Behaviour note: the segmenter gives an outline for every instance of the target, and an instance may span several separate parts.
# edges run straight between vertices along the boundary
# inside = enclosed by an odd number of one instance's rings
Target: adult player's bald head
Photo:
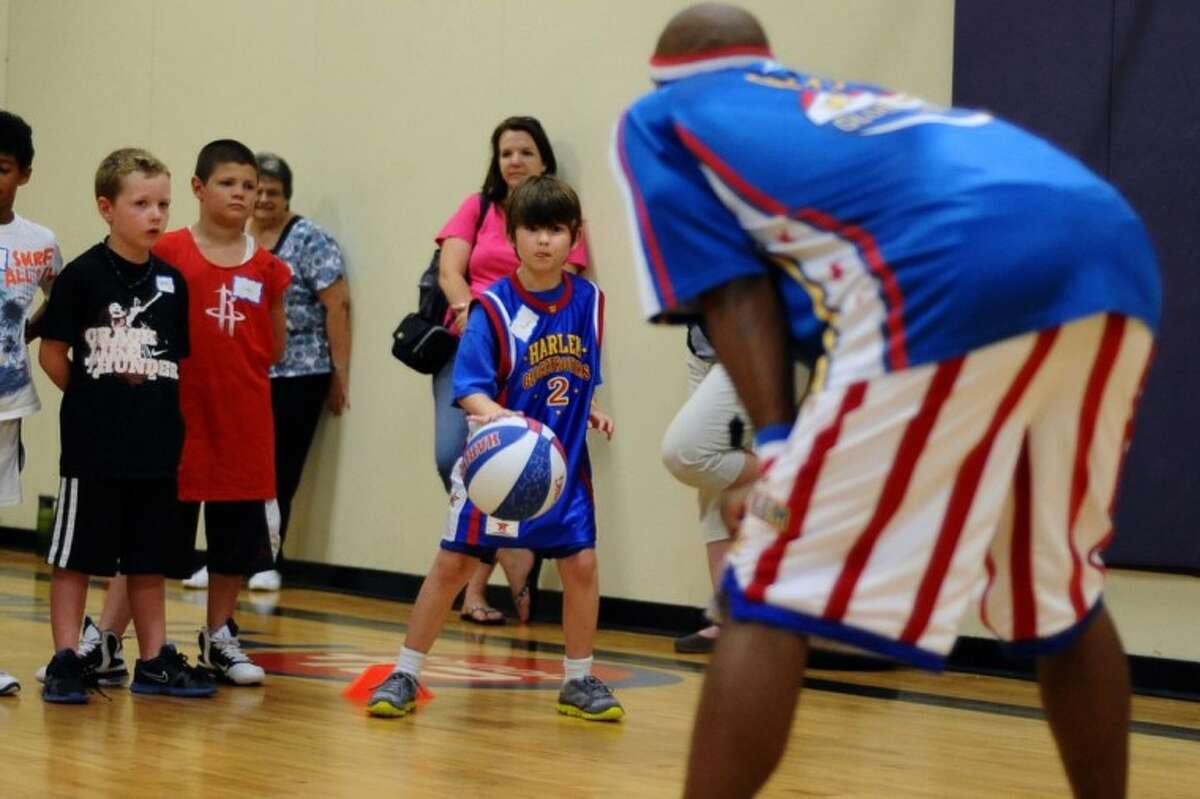
[[[754,16],[741,8],[721,3],[699,3],[676,14],[665,27],[658,40],[654,56],[658,58],[679,57],[733,47],[747,47],[768,48],[768,41],[762,26]]]

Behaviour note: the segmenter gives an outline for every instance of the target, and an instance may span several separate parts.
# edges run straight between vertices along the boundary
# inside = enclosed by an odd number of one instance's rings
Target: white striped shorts
[[[732,617],[829,637],[937,670],[954,643],[960,619],[970,601],[979,601],[983,622],[999,637],[1027,654],[1043,654],[1068,643],[1098,605],[1105,577],[1101,553],[1113,534],[1112,512],[1121,464],[1130,441],[1133,413],[1153,348],[1152,334],[1138,321],[1118,315],[1098,315],[1062,326],[1005,340],[962,356],[815,393],[805,405],[781,455],[767,469],[754,491],[723,585]]]

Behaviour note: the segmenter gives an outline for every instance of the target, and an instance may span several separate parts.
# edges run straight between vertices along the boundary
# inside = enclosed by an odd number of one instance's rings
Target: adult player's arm
[[[785,435],[794,420],[795,409],[791,359],[788,349],[789,332],[780,298],[770,278],[764,275],[738,278],[703,294],[700,301],[709,338],[734,385],[758,433],[759,443],[764,443],[764,436],[774,441]]]
[[[70,343],[63,341],[43,338],[39,346],[38,358],[40,366],[55,385],[61,390],[65,390],[69,382],[71,365],[69,355]]]
[[[614,146],[613,167],[625,195],[635,238],[635,260],[640,268],[643,305],[646,315],[653,320],[684,321],[699,315],[698,300],[702,294],[735,278],[766,273],[767,269],[733,212],[723,204],[706,180],[699,158],[685,146],[667,120],[635,118],[636,108],[620,121]]]

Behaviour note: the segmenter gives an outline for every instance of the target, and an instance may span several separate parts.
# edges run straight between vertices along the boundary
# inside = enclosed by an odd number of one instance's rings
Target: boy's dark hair
[[[557,162],[550,142],[541,124],[536,118],[528,116],[514,116],[503,120],[494,130],[491,136],[491,160],[482,189],[482,194],[487,197],[493,204],[500,205],[506,200],[508,193],[508,186],[504,179],[500,169],[499,146],[500,137],[507,131],[522,131],[528,134],[533,140],[544,165],[546,175],[555,175],[557,168]]]
[[[270,152],[260,152],[256,155],[257,167],[260,178],[267,177],[275,179],[281,182],[285,199],[290,200],[293,192],[293,174],[287,162],[282,157]]]
[[[31,127],[19,116],[8,111],[0,110],[0,153],[10,154],[16,161],[22,172],[29,170],[32,164],[34,153]]]
[[[536,228],[564,223],[570,230],[573,238],[577,235],[582,223],[581,207],[576,192],[564,181],[549,175],[527,177],[512,193],[508,201],[506,227],[509,238],[514,240],[517,227]]]
[[[202,182],[206,182],[219,165],[231,163],[253,166],[257,172],[258,166],[257,161],[252,150],[240,142],[232,139],[219,139],[208,143],[200,151],[198,155],[194,175]]]

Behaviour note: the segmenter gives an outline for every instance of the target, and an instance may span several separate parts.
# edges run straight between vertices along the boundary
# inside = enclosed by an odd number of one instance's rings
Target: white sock
[[[582,659],[572,659],[564,657],[563,664],[564,675],[563,680],[564,684],[569,681],[575,679],[582,679],[590,674],[593,661],[593,655]]]
[[[419,681],[421,674],[426,654],[403,646],[396,663],[396,670],[410,674]]]

